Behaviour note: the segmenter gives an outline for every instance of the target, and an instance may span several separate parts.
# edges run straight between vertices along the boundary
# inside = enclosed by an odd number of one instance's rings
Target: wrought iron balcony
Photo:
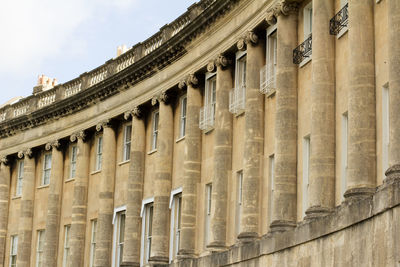
[[[330,21],[330,34],[333,35],[337,35],[343,28],[347,27],[348,23],[348,2],[347,4],[343,6],[343,7]]]
[[[310,57],[312,53],[312,36],[310,33],[310,36],[301,44],[293,50],[293,63],[295,64],[299,64],[306,58]]]

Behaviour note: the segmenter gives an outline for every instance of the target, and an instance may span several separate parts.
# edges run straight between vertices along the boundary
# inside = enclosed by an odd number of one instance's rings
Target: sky
[[[124,44],[129,48],[135,44],[145,40],[156,32],[164,25],[172,21],[187,10],[189,6],[196,2],[195,0],[17,0],[1,0],[0,19],[0,105],[12,98],[18,96],[25,97],[31,95],[39,75],[43,74],[52,78],[57,78],[59,83],[64,83],[78,76],[82,73],[93,69],[116,56],[117,47]]]

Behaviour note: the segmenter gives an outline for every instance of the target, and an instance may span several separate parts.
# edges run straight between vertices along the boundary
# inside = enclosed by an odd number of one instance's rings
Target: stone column
[[[296,226],[297,202],[297,72],[298,66],[293,63],[293,50],[298,44],[297,32],[298,16],[298,4],[282,2],[279,8],[273,11],[277,20],[277,50],[276,97],[275,148],[275,172],[274,187],[275,191],[273,197],[274,204],[272,214],[272,222],[270,226],[272,232],[277,231],[283,231]]]
[[[311,218],[325,215],[330,212],[335,205],[335,67],[334,58],[335,54],[334,43],[335,37],[329,34],[329,21],[334,15],[334,1],[330,0],[313,0],[313,12],[312,72],[311,105],[311,141],[310,164],[310,171],[308,197],[309,203],[306,212],[306,218]]]
[[[11,175],[7,157],[2,157],[0,160],[0,267],[3,267],[4,259],[6,254],[8,254],[5,250],[6,239],[7,235],[8,218],[9,202],[10,178]]]
[[[140,266],[141,232],[141,225],[142,219],[140,215],[142,199],[143,199],[143,187],[145,160],[145,147],[146,143],[145,126],[144,118],[141,118],[141,111],[137,106],[133,110],[125,114],[125,118],[127,119],[132,115],[131,151],[128,181],[128,187],[126,216],[125,225],[125,240],[122,266],[127,266],[131,267],[136,266]]]
[[[198,80],[194,74],[190,74],[183,83],[181,82],[179,86],[182,89],[186,84],[187,90],[187,101],[186,124],[185,147],[183,167],[184,169],[182,199],[180,248],[178,252],[180,258],[193,258],[195,254],[196,228],[197,204],[197,192],[201,177],[201,131],[199,128],[199,114],[202,103],[202,99],[200,90],[196,88],[198,84]]]
[[[44,239],[43,262],[44,266],[57,266],[57,258],[60,223],[60,217],[62,201],[61,202],[63,183],[63,159],[64,161],[63,153],[59,141],[57,140],[46,144],[45,149],[48,150],[52,150],[51,170],[47,209],[46,226]]]
[[[70,259],[70,267],[83,266],[84,260],[85,242],[87,211],[88,185],[89,181],[89,164],[90,146],[88,142],[85,142],[85,131],[81,131],[71,135],[70,140],[72,143],[77,141],[77,147],[76,174],[74,184],[72,211],[72,216],[70,239],[71,254]]]
[[[97,223],[97,234],[95,258],[95,267],[107,267],[111,266],[111,256],[112,244],[113,226],[112,222],[114,209],[114,191],[116,160],[116,135],[109,120],[105,120],[96,126],[96,130],[99,131],[103,128],[103,155],[102,166],[99,189],[99,207]]]
[[[226,248],[227,201],[227,196],[228,180],[231,175],[232,165],[232,115],[229,111],[229,91],[233,88],[232,71],[229,60],[224,56],[219,55],[216,60],[207,66],[209,72],[215,71],[215,65],[217,70],[216,83],[216,98],[215,117],[214,140],[213,180],[212,183],[212,196],[210,232],[210,241],[207,248],[214,252]]]
[[[389,55],[389,114],[389,127],[390,131],[389,136],[389,168],[386,174],[387,176],[386,182],[400,179],[400,116],[397,115],[400,114],[400,70],[400,45],[399,47],[400,39],[400,2],[398,1],[392,0],[387,2],[388,6],[388,13],[389,25],[388,29],[389,33],[389,41],[388,43],[389,47],[388,51]]]
[[[265,47],[258,42],[258,36],[251,31],[246,34],[244,40],[247,45],[246,67],[247,71],[246,76],[246,92],[245,115],[244,145],[243,174],[242,207],[240,218],[240,233],[237,238],[243,241],[253,240],[259,236],[259,228],[260,210],[259,191],[263,170],[262,165],[263,157],[264,125],[263,121],[264,117],[264,95],[260,93],[260,70],[264,64],[265,52]],[[238,49],[246,49],[239,40]]]
[[[154,194],[154,210],[152,227],[153,233],[151,246],[152,246],[149,262],[154,265],[161,264],[168,264],[169,258],[169,217],[170,213],[169,206],[169,200],[171,189],[172,163],[173,153],[173,111],[171,105],[167,105],[168,97],[166,93],[162,93],[158,99],[159,105],[159,127],[156,157],[157,163],[155,167]]]
[[[349,30],[348,34],[349,50],[349,87],[348,126],[349,132],[348,155],[348,166],[347,189],[344,195],[345,199],[354,198],[362,198],[370,195],[375,191],[376,179],[376,107],[375,99],[374,40],[374,16],[373,12],[374,0],[366,0],[362,1],[354,0],[349,0]]]
[[[33,217],[34,209],[35,187],[35,159],[33,156],[31,149],[27,149],[18,153],[18,158],[24,158],[24,174],[22,191],[21,202],[20,215],[18,227],[17,267],[30,267],[30,262],[32,246],[32,237]]]

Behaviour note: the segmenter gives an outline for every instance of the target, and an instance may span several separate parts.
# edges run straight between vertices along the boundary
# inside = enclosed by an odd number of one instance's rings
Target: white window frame
[[[185,137],[186,133],[186,129],[187,119],[186,121],[187,113],[187,95],[185,95],[180,98],[180,123],[179,138],[181,138]]]
[[[37,239],[36,256],[36,267],[43,267],[43,260],[44,242],[44,238],[45,230],[43,229],[37,231]]]
[[[207,72],[205,75],[205,85],[204,106],[200,109],[199,124],[199,128],[206,132],[210,131],[214,128],[215,120],[216,93],[216,72],[211,73]]]
[[[76,170],[77,156],[78,150],[77,145],[72,145],[70,151],[71,151],[70,162],[70,176],[69,174],[70,179],[71,179],[75,178],[76,174]]]
[[[382,87],[382,177],[385,178],[385,173],[386,171],[389,167],[389,141],[390,125],[389,121],[390,117],[390,111],[389,107],[390,103],[389,98],[389,85],[387,84]]]
[[[17,163],[18,168],[16,169],[18,170],[17,179],[16,189],[15,196],[19,196],[18,197],[22,195],[23,180],[24,172],[24,160],[18,160]]]
[[[159,111],[158,109],[154,111],[153,110],[152,117],[152,134],[151,147],[151,151],[153,151],[157,150],[158,137],[159,123]]]
[[[118,207],[114,209],[113,220],[114,229],[113,234],[113,245],[112,266],[115,267],[119,267],[122,262],[120,262],[121,257],[123,253],[124,240],[121,241],[120,238],[122,231],[125,232],[125,228],[126,210],[126,206],[124,205],[125,206]],[[121,226],[122,218],[124,218],[124,224],[122,225]]]
[[[96,245],[97,227],[97,219],[92,219],[91,222],[91,233],[90,254],[90,258],[89,267],[93,267],[94,265],[95,255]]]
[[[236,203],[236,209],[235,226],[236,234],[237,236],[240,232],[241,216],[242,207],[243,193],[243,170],[240,170],[236,172],[236,179],[237,185],[236,192],[237,196]]]
[[[52,157],[52,153],[50,151],[49,153],[45,153],[43,157],[43,173],[42,175],[41,186],[49,185],[50,184],[51,174]],[[48,167],[47,160],[49,158],[50,158],[49,162],[49,166]],[[48,177],[47,179],[47,175],[48,173]]]
[[[130,124],[126,124],[124,127],[124,132],[123,151],[123,161],[129,161],[130,159],[131,146],[132,136],[132,125]]]
[[[64,228],[64,246],[63,253],[63,267],[68,267],[68,264],[70,260],[70,235],[71,225],[65,225]]]
[[[312,1],[310,1],[310,3],[305,6],[303,10],[303,14],[304,18],[303,20],[304,24],[304,40],[306,40],[312,33],[312,11],[313,13]]]
[[[18,242],[18,235],[12,235],[11,238],[10,251],[9,262],[9,266],[12,267],[16,267],[17,265],[16,263],[17,261]],[[12,260],[15,256],[15,265],[12,264]]]
[[[170,234],[170,239],[169,260],[170,264],[177,255],[179,249],[180,241],[180,233],[181,227],[179,219],[180,214],[181,216],[182,198],[182,186],[171,191],[170,197],[169,208],[171,211]]]
[[[275,171],[275,155],[273,154],[269,156],[269,189],[270,187],[269,194],[269,199],[268,197],[269,203],[269,216],[268,220],[270,225],[272,221],[272,217],[274,206],[274,189]]]
[[[146,199],[142,200],[141,214],[142,220],[141,244],[140,259],[140,266],[143,266],[148,263],[148,261],[151,251],[151,240],[152,236],[150,236],[150,241],[149,238],[148,233],[149,227],[152,227],[152,217],[150,222],[150,210],[154,210],[153,206],[154,204],[154,197],[151,197]],[[149,249],[149,245],[150,247],[150,252]]]
[[[308,135],[303,138],[303,152],[302,150],[303,155],[302,160],[303,164],[302,177],[302,202],[303,218],[306,214],[306,211],[308,207],[308,202],[309,182],[309,174],[310,158],[311,144],[310,135]]]
[[[348,113],[347,111],[342,114],[341,127],[341,188],[341,199],[344,200],[344,193],[346,192],[347,184],[347,180],[348,160]]]
[[[210,183],[205,185],[205,214],[204,241],[204,246],[206,247],[208,244],[209,240],[209,236],[211,219],[212,199],[212,183]]]
[[[277,53],[277,25],[275,24],[268,27],[266,33],[266,64],[260,71],[260,91],[265,94],[269,95],[276,90],[276,75]]]
[[[247,57],[247,51],[236,51],[235,68],[235,87],[230,91],[229,98],[229,111],[234,114],[238,115],[243,113],[245,109],[246,89],[246,77],[247,61],[246,63]]]
[[[96,139],[96,158],[95,167],[95,171],[100,171],[102,168],[102,163],[103,145],[103,137],[102,135],[98,135]]]

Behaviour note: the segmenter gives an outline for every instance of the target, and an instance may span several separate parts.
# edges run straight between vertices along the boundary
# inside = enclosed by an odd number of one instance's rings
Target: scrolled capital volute
[[[266,22],[270,25],[273,25],[277,23],[276,11],[275,11],[272,9],[271,9],[267,11],[266,20],[265,18]]]
[[[216,70],[216,66],[214,61],[210,61],[207,65],[207,71],[210,72],[215,72]]]
[[[187,80],[181,80],[178,84],[178,88],[182,90],[183,89],[187,86],[186,81]]]
[[[124,113],[124,118],[125,120],[129,120],[132,115],[132,111],[130,110],[125,112]]]
[[[72,143],[77,141],[79,139],[84,140],[86,136],[86,134],[84,130],[82,130],[74,133],[70,136],[70,140]]]
[[[289,2],[286,0],[281,0],[280,5],[280,13],[286,16],[290,14],[294,14],[298,13],[299,7],[299,3],[297,2]]]
[[[52,148],[58,149],[60,148],[60,144],[59,140],[55,140],[53,141],[52,141],[46,144],[45,146],[45,150],[50,151],[48,150],[54,149]]]
[[[31,148],[27,148],[27,149],[22,150],[18,152],[18,158],[22,159],[22,158],[26,157],[31,158],[33,154],[32,151],[32,149]]]
[[[252,31],[248,31],[246,34],[245,39],[247,44],[252,44],[254,45],[258,43],[259,38],[258,38],[257,34],[256,34]]]
[[[218,56],[215,61],[215,65],[218,67],[222,68],[226,68],[227,67],[232,63],[231,60],[226,57],[227,56],[222,55],[218,55]]]
[[[141,118],[143,114],[142,110],[139,106],[135,106],[132,110],[131,112],[131,116],[134,116],[138,118]]]
[[[96,131],[98,131],[98,132],[105,128],[111,127],[111,121],[108,119],[105,120],[100,122],[96,125]]]
[[[8,157],[6,156],[1,156],[0,159],[0,163],[4,165],[8,165],[9,163]]]
[[[153,96],[151,100],[151,105],[154,106],[158,103],[159,100],[157,96]]]
[[[186,84],[192,86],[192,87],[196,87],[197,86],[199,82],[198,79],[194,73],[192,73],[188,75],[186,80]]]
[[[242,38],[238,38],[240,39],[238,40],[236,45],[239,51],[245,51],[246,49],[246,42],[245,38],[241,37]]]
[[[164,92],[162,92],[159,96],[159,101],[164,103],[168,103],[168,102],[170,99],[170,97],[166,91]]]

